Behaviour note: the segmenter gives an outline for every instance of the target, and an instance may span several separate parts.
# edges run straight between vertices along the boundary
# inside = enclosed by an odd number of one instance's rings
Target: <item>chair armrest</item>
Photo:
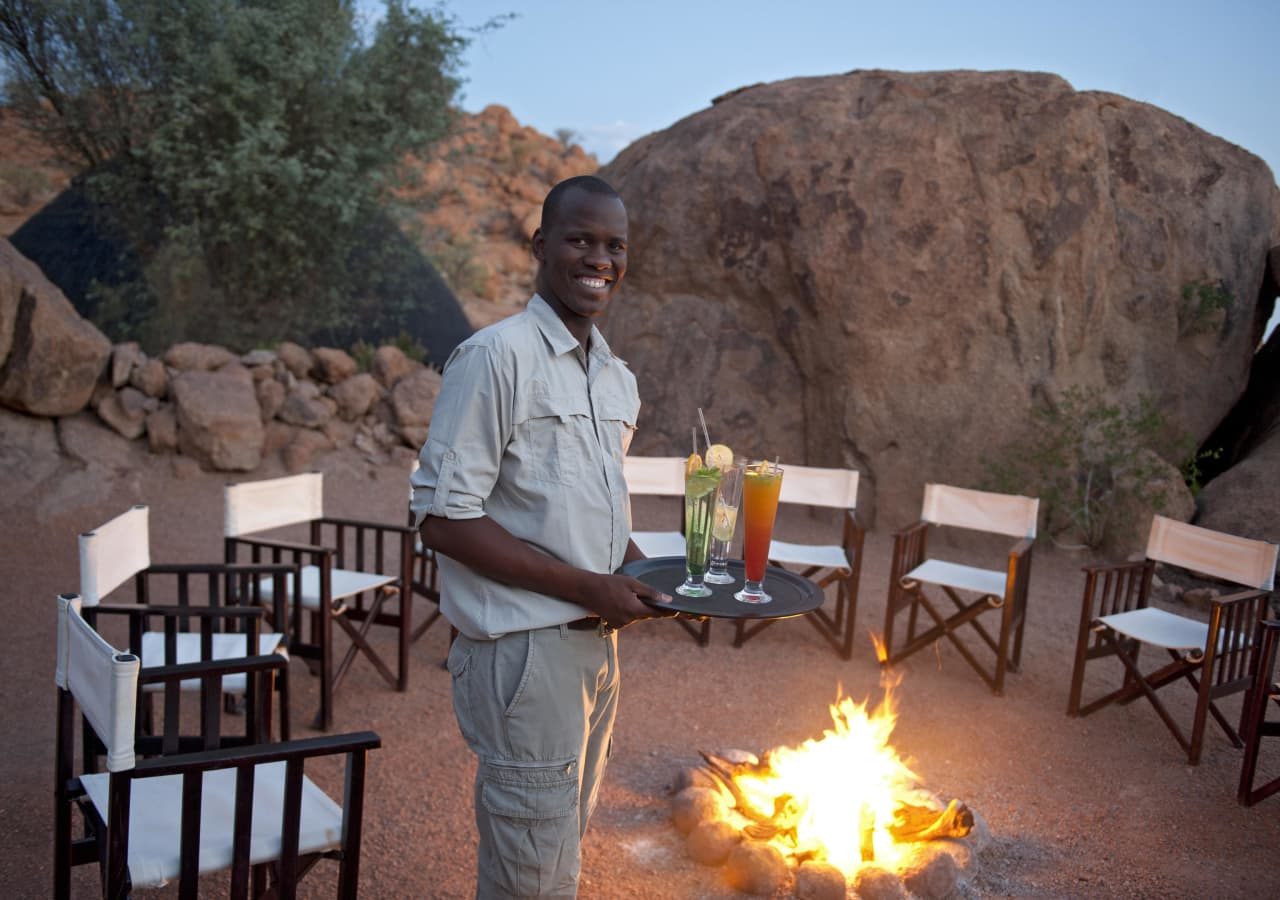
[[[288,664],[288,659],[279,653],[263,655],[191,662],[144,668],[139,669],[138,684],[157,683],[195,679],[206,680],[214,676],[222,676],[230,674],[248,673],[285,668]]]
[[[1082,566],[1081,570],[1087,574],[1092,573],[1101,574],[1119,572],[1141,569],[1148,563],[1145,559],[1138,561],[1131,561],[1119,563],[1103,564],[1093,564]]]
[[[322,517],[316,520],[322,524],[335,525],[364,529],[385,531],[402,534],[417,534],[416,529],[408,525],[397,525],[389,523],[346,518],[330,517]]]
[[[248,619],[261,619],[266,612],[262,607],[222,606],[218,607],[140,604],[100,604],[91,608],[98,613],[114,614],[134,617],[161,616],[165,618],[176,618],[183,617],[216,619],[225,618]]]
[[[381,747],[381,738],[374,732],[367,731],[345,734],[331,735],[243,747],[235,747],[141,760],[136,763],[133,770],[135,777],[148,777],[177,774],[193,771],[208,771],[246,765],[251,765],[373,750]]]
[[[227,542],[252,547],[301,553],[309,553],[316,556],[323,556],[332,557],[336,555],[336,550],[332,548],[299,542],[241,537],[226,538]],[[255,562],[248,565],[257,565]]]
[[[297,570],[298,566],[292,563],[236,563],[160,564],[154,564],[145,569],[142,574],[180,575],[185,574],[236,574],[259,575],[288,574]]]

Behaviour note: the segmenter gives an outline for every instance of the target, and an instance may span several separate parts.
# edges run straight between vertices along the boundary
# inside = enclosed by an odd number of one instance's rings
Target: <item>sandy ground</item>
[[[1081,586],[1081,557],[1039,546],[1034,563],[1023,670],[1009,677],[1004,697],[993,697],[950,645],[918,655],[901,666],[900,717],[893,743],[939,795],[962,798],[985,816],[994,837],[981,858],[968,895],[998,897],[1259,897],[1280,895],[1280,798],[1246,810],[1233,799],[1241,757],[1218,730],[1209,731],[1202,765],[1191,768],[1148,704],[1138,703],[1075,720],[1064,716]],[[780,623],[741,649],[731,648],[729,627],[713,627],[711,646],[699,649],[673,622],[640,623],[621,634],[624,689],[608,779],[585,845],[581,897],[716,898],[733,896],[719,872],[690,862],[667,816],[667,786],[700,749],[763,749],[821,735],[839,686],[852,696],[879,699],[878,670],[866,631],[882,626],[890,545],[886,524],[867,539],[854,659],[840,661],[803,620]],[[0,577],[7,630],[23,650],[5,655],[0,793],[0,893],[7,897],[47,897],[51,882],[54,595],[78,585],[76,535],[140,501],[151,505],[155,561],[199,561],[220,556],[221,474],[176,471],[162,458],[139,473],[69,467],[28,493],[18,472],[6,473]],[[361,884],[365,897],[468,897],[472,891],[475,840],[470,810],[473,763],[455,727],[443,661],[448,631],[436,626],[414,647],[411,689],[396,694],[367,663],[358,663],[337,698],[337,730],[374,729],[384,746],[372,756]],[[399,522],[404,510],[405,469],[334,454],[324,460],[327,511]],[[294,734],[305,737],[315,705],[315,680],[294,661]],[[330,896],[335,867],[325,862],[306,881],[306,896]],[[638,506],[638,527],[669,527],[672,509]],[[782,523],[787,535],[817,533],[825,524],[802,516]],[[1180,685],[1169,692],[1176,715],[1189,719],[1190,689]],[[91,896],[96,886],[93,871],[76,872],[77,896]],[[338,770],[321,768],[314,777],[336,793]],[[1262,761],[1272,775],[1280,771],[1280,747],[1272,747]],[[1113,674],[1099,670],[1087,683],[1095,694]],[[1224,702],[1229,716],[1239,712],[1238,698]],[[390,653],[391,634],[375,638]]]

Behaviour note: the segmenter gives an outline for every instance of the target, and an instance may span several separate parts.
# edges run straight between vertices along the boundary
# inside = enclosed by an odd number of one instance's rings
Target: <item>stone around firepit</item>
[[[716,819],[699,822],[689,834],[686,846],[689,857],[702,865],[715,866],[723,864],[731,852],[742,840],[741,832],[727,821]]]
[[[780,851],[771,844],[758,841],[744,841],[735,847],[729,856],[725,869],[725,874],[731,886],[742,892],[757,895],[771,895],[780,890],[788,880],[789,870],[785,859]]]
[[[168,388],[169,376],[164,364],[160,359],[148,359],[141,365],[132,370],[129,381],[131,385],[150,397],[161,399],[166,395]]]
[[[672,790],[674,794],[690,787],[696,787],[709,788],[727,796],[728,792],[721,782],[705,768],[700,766],[691,766],[680,770],[677,774]]]
[[[681,791],[672,798],[672,820],[677,830],[682,834],[687,834],[701,822],[710,820],[723,819],[726,805],[718,792],[709,788],[699,787],[690,787]]]
[[[844,900],[847,894],[847,885],[843,871],[828,863],[812,860],[808,860],[801,864],[797,872],[795,893],[798,900]]]
[[[925,900],[940,900],[952,894],[960,878],[960,867],[956,859],[940,841],[930,841],[914,845],[911,853],[903,863],[901,869],[903,883],[911,893]]]
[[[853,885],[856,895],[862,900],[906,900],[908,894],[901,880],[895,873],[871,864],[860,866],[854,878]]]

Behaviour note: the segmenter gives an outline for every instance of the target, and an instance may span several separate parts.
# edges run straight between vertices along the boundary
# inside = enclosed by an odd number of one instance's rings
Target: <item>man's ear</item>
[[[544,253],[545,243],[545,239],[541,228],[539,227],[534,232],[531,239],[531,245],[533,254],[536,260],[540,262],[545,262]]]

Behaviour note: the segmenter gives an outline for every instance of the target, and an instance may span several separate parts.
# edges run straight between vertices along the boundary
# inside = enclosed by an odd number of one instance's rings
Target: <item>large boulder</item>
[[[600,173],[618,188],[628,206],[635,263],[606,326],[611,346],[635,369],[645,403],[633,453],[682,453],[701,405],[715,438],[746,454],[822,466],[854,466],[863,473],[860,509],[896,524],[917,518],[925,481],[981,485],[985,463],[1027,433],[1033,403],[1056,399],[1068,386],[1095,387],[1122,401],[1150,394],[1167,417],[1198,441],[1206,436],[1243,391],[1261,326],[1256,310],[1268,249],[1275,244],[1280,191],[1263,161],[1163,110],[1110,94],[1076,91],[1061,78],[1036,72],[861,72],[751,86],[627,148]],[[1184,288],[1215,284],[1233,299],[1222,312],[1185,300]]]
[[[73,306],[34,264],[20,254],[9,242],[0,238],[0,404],[32,415],[59,416],[74,414],[86,406],[111,354],[112,344],[97,328],[79,316]]]
[[[1244,459],[1205,486],[1198,498],[1201,513],[1196,524],[1235,535],[1280,543],[1280,429],[1276,429]]]
[[[196,459],[206,468],[231,471],[248,471],[257,467],[261,460],[264,437],[264,431],[252,378],[244,368],[230,367],[224,370],[211,372],[198,370],[180,372],[175,375],[170,385],[178,426],[178,439],[181,452]]]

